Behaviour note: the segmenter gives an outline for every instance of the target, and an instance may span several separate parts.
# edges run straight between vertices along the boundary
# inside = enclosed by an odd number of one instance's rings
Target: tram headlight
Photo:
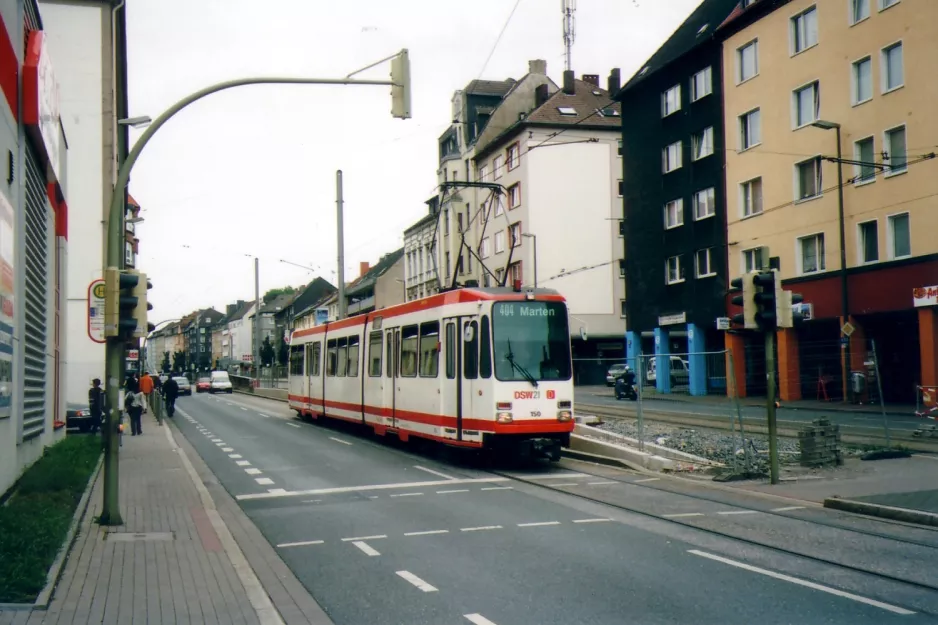
[[[567,422],[572,420],[572,411],[566,410],[562,410],[557,413],[557,418],[559,422]]]
[[[496,422],[504,424],[508,424],[513,422],[513,418],[511,412],[498,412],[496,416]]]

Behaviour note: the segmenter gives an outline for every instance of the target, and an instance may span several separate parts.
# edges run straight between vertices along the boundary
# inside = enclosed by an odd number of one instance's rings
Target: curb
[[[648,471],[639,465],[635,464],[616,458],[568,448],[563,448],[561,452],[563,456],[568,458],[621,468],[629,469],[643,473],[653,474],[654,472]]]
[[[922,525],[938,527],[938,514],[904,508],[888,506],[840,498],[826,498],[823,503],[824,507],[859,514],[884,518]]]

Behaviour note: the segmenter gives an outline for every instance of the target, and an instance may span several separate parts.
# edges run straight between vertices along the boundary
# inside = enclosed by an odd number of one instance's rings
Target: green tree
[[[279,340],[278,353],[278,362],[280,366],[285,366],[288,364],[289,356],[289,350],[288,346],[285,341],[283,334],[282,333]]]
[[[222,370],[221,364],[220,362],[220,358],[216,358],[215,364],[214,366],[214,370]]]
[[[173,362],[173,370],[180,373],[186,371],[187,359],[187,355],[185,351],[178,351],[174,353]]]
[[[260,350],[260,356],[262,366],[268,367],[272,365],[275,357],[275,352],[269,336],[265,337]]]
[[[170,359],[170,352],[166,351],[163,355],[163,359],[160,366],[161,370],[165,373],[170,371],[172,367]]]
[[[288,294],[292,294],[296,292],[296,288],[289,286],[284,287],[271,289],[264,294],[263,299],[264,304],[268,303],[277,297],[281,295]]]

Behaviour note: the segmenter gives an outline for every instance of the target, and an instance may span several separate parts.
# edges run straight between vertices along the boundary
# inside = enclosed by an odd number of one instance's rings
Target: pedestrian
[[[144,371],[143,375],[140,377],[138,387],[140,392],[144,394],[148,406],[151,405],[152,395],[154,384],[152,379],[150,376],[148,371]]]
[[[179,387],[177,382],[170,376],[162,386],[162,390],[166,405],[167,414],[169,417],[173,417],[175,408],[175,403],[179,393]]]
[[[127,391],[125,401],[125,408],[130,417],[132,436],[142,435],[141,418],[146,409],[146,399],[143,393],[139,389],[139,387],[135,382],[132,387]]]
[[[99,378],[95,378],[92,382],[92,386],[89,390],[88,397],[89,409],[91,417],[91,435],[96,434],[101,423],[105,408],[106,402],[106,395],[103,388],[101,388],[101,382]]]

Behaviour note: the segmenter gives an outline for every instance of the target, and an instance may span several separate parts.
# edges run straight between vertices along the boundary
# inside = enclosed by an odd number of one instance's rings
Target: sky
[[[427,213],[426,200],[436,193],[437,140],[451,121],[451,95],[474,79],[522,78],[531,59],[546,59],[548,74],[560,84],[563,70],[563,20],[560,0],[341,0],[136,0],[127,3],[130,116],[157,116],[180,98],[219,81],[255,76],[339,78],[405,48],[410,50],[413,118],[404,121],[390,116],[390,89],[384,86],[262,85],[242,87],[209,96],[180,112],[153,136],[134,167],[129,190],[142,207],[145,221],[137,226],[140,248],[137,265],[153,281],[151,319],[158,322],[212,306],[224,313],[226,303],[254,297],[254,261],[260,259],[260,294],[274,287],[303,285],[318,275],[336,285],[337,251],[335,189],[336,170],[343,170],[346,281],[356,278],[360,261],[374,262],[403,245],[403,230]],[[620,67],[624,83],[701,2],[697,0],[578,0],[572,66],[576,74],[600,74],[603,86],[611,68]],[[390,66],[387,62],[356,77],[388,80]],[[131,131],[132,144],[143,131]]]

